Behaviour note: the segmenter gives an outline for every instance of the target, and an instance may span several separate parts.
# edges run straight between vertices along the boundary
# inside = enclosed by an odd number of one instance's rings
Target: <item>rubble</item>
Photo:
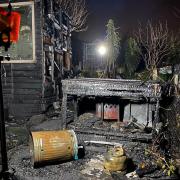
[[[40,115],[34,116],[33,117],[32,119],[31,117],[26,126],[27,129],[31,131],[35,131],[52,130],[58,130],[60,129],[62,116],[61,115],[61,111],[56,109],[55,111],[54,109],[47,112],[43,115],[44,114]],[[73,112],[69,110],[67,112],[67,122],[72,122],[73,120]]]
[[[44,115],[46,114],[38,114],[40,115],[35,115],[30,118],[26,124],[27,128],[29,127],[36,126],[38,124],[40,124],[49,119]]]
[[[100,178],[102,177],[100,176],[102,176],[104,172],[103,173],[104,169],[103,162],[103,157],[102,155],[98,155],[94,158],[91,158],[85,165],[85,167],[82,171],[81,169],[81,173],[87,177],[88,178],[87,176],[91,177],[95,175],[95,177]]]
[[[138,123],[138,120],[132,116],[131,115],[130,122],[131,123],[137,128],[143,131],[144,131],[145,127],[145,125]]]
[[[23,146],[23,145],[18,147],[15,149],[11,149],[13,150],[9,151],[9,158],[10,156],[9,163],[9,167],[13,169],[14,169],[15,173],[13,174],[18,178],[16,179],[29,180],[35,179],[37,178],[45,180],[50,180],[48,179],[55,180],[60,179],[67,180],[71,179],[75,180],[79,180],[80,178],[78,174],[79,174],[77,170],[78,170],[84,167],[83,166],[85,160],[79,161],[69,162],[61,164],[48,166],[43,167],[34,169],[34,167],[32,165],[28,146]]]
[[[67,180],[71,179],[78,180],[88,179],[92,180],[105,179],[111,180],[128,179],[125,175],[132,172],[136,172],[136,179],[169,179],[174,179],[178,177],[167,177],[160,169],[156,168],[153,158],[145,155],[145,151],[149,146],[152,139],[152,134],[148,134],[144,131],[137,129],[136,130],[134,125],[127,122],[123,122],[119,125],[114,122],[106,122],[101,120],[91,113],[85,113],[79,117],[79,119],[75,122],[69,123],[68,128],[73,128],[77,135],[78,140],[85,146],[85,155],[83,158],[76,161],[72,161],[54,164],[36,168],[32,166],[29,150],[29,146],[27,146],[27,140],[21,138],[21,142],[11,147],[8,153],[10,169],[14,170],[14,174],[17,179],[29,180],[38,178],[44,180],[55,180],[60,179]],[[113,172],[107,173],[103,166],[104,158],[110,147],[116,146],[118,144],[122,144],[127,157],[127,172]],[[61,111],[59,115],[49,116],[46,115],[45,119],[38,121],[34,120],[28,128],[36,130],[55,130],[59,129],[58,125],[61,117]],[[11,124],[6,127],[10,129],[8,134],[12,133],[15,140],[19,137],[24,138],[16,134],[20,130],[13,131],[14,124]],[[23,126],[20,127],[22,134],[28,134],[28,130]],[[73,113],[68,111],[69,122],[72,121]],[[142,170],[138,167],[143,163],[142,162],[146,164],[146,168]],[[10,136],[7,137],[10,141]],[[35,116],[40,118],[40,116]]]
[[[157,165],[153,164],[147,164],[143,163],[143,166],[139,164],[139,165],[135,172],[138,177],[143,177],[145,175],[150,174],[154,172],[158,169]]]
[[[138,178],[139,177],[136,172],[137,171],[134,171],[125,175],[127,176],[125,177],[130,178]]]
[[[73,126],[81,128],[87,127],[88,128],[95,128],[95,127],[99,128],[104,127],[108,128],[110,127],[106,125],[105,127],[105,124],[101,119],[96,117],[94,114],[90,113],[85,113],[83,114],[80,116],[79,116],[77,121],[70,124],[70,126]]]
[[[6,138],[7,148],[8,150],[16,147],[22,144],[26,144],[26,145],[28,144],[29,134],[28,130],[24,127],[20,126],[17,126],[17,124],[13,124],[13,126],[9,126],[9,124],[6,128]]]
[[[90,179],[95,180],[106,179],[110,180],[123,178],[124,180],[126,175],[118,172],[112,172],[109,174],[104,170],[103,166],[103,162],[105,153],[96,152],[90,151],[86,151],[85,157],[76,161],[72,161],[68,162],[60,163],[53,165],[49,165],[37,168],[33,168],[30,157],[29,148],[30,147],[22,145],[10,150],[8,154],[9,160],[9,167],[14,170],[14,174],[18,180],[27,180],[34,179],[38,178],[44,180],[50,180],[48,179],[55,180],[60,179],[67,180],[71,179],[76,180],[83,180]],[[127,173],[134,171],[138,168],[138,164],[144,162],[147,164],[151,164],[152,160],[144,155],[144,150],[147,145],[140,143],[129,143],[124,145],[124,147],[127,157],[133,161],[134,167],[131,163],[133,162],[127,162]],[[153,178],[158,178],[163,179],[168,178],[162,174],[164,173],[158,170],[144,175],[141,179],[145,180]],[[104,147],[106,151],[108,150]]]
[[[78,120],[68,125],[68,127],[72,128],[85,129],[89,128],[94,129],[99,129],[106,131],[123,132],[130,132],[134,133],[135,131],[134,132],[135,128],[138,132],[144,132],[145,130],[145,126],[141,124],[140,124],[134,120],[130,119],[132,120],[122,122],[110,121],[104,121],[96,116],[95,114],[91,113],[84,113],[78,117]],[[138,131],[139,130],[141,131]]]

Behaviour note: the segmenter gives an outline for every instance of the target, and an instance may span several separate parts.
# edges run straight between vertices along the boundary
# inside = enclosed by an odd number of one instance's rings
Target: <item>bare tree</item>
[[[140,53],[145,63],[146,67],[147,70],[150,71],[153,78],[154,79],[158,78],[157,77],[157,67],[162,61],[165,57],[167,57],[170,52],[169,37],[169,33],[167,25],[167,22],[164,26],[160,21],[158,24],[154,25],[149,21],[147,24],[145,29],[144,30],[140,24],[140,26],[136,34],[136,38],[139,45],[141,49]]]
[[[87,30],[86,19],[87,21],[88,13],[86,7],[85,0],[55,0],[59,5],[69,16],[71,20],[71,23],[72,27],[71,31],[75,31],[78,32]]]

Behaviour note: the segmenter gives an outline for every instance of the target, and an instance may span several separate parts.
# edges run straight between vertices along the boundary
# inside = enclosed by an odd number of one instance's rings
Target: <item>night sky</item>
[[[180,9],[180,0],[86,0],[87,4],[87,8],[89,12],[89,16],[87,22],[88,26],[88,30],[86,32],[82,32],[77,34],[78,39],[85,41],[92,41],[104,39],[106,30],[105,26],[110,18],[114,20],[116,27],[120,27],[120,33],[125,34],[135,31],[139,22],[146,23],[150,18],[154,23],[160,20],[164,22],[167,21],[169,27],[175,31],[175,33],[180,26],[180,19],[178,19],[174,16],[173,9],[176,8]]]

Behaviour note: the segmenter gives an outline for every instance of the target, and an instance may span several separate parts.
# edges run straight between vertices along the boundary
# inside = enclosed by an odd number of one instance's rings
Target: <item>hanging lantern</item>
[[[8,41],[8,33],[6,32],[8,28],[10,31],[10,42],[12,42],[16,43],[18,41],[19,37],[19,33],[20,25],[21,15],[17,12],[10,12],[10,13],[6,11],[2,8],[0,6],[0,32],[4,34],[2,34],[2,39],[5,43],[6,42]],[[4,31],[6,33],[3,33]]]

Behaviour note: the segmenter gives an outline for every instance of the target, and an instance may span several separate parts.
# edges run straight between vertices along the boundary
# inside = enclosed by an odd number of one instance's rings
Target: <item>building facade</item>
[[[35,114],[38,114],[46,110],[47,107],[55,101],[59,100],[59,97],[61,89],[61,80],[70,69],[71,63],[71,29],[70,20],[67,14],[61,10],[61,9],[55,1],[47,0],[14,0],[12,4],[12,11],[20,12],[21,18],[21,22],[19,34],[19,39],[17,43],[11,45],[7,53],[5,52],[1,46],[0,49],[0,53],[4,55],[8,53],[11,57],[11,60],[2,62],[2,71],[3,91],[5,106],[9,113],[11,115],[18,119],[27,118]],[[6,9],[8,5],[6,0],[2,0],[0,6]]]

